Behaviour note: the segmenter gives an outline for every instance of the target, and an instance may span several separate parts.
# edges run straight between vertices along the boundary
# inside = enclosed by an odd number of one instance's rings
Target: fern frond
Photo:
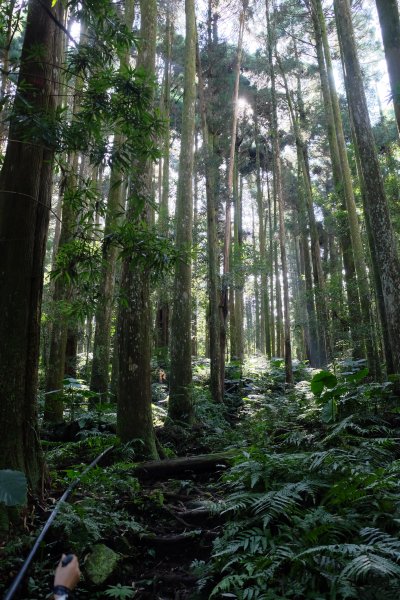
[[[391,577],[400,578],[400,566],[386,557],[383,557],[377,554],[369,553],[355,557],[341,572],[339,578],[342,579],[353,579],[357,580],[364,579],[369,575],[378,575],[386,578]]]

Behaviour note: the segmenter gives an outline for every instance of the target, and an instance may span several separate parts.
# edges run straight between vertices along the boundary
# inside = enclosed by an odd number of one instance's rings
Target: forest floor
[[[240,600],[359,598],[365,600],[394,600],[400,597],[400,541],[397,534],[400,521],[400,421],[398,403],[390,383],[367,382],[364,365],[345,360],[334,372],[317,373],[297,363],[295,389],[285,389],[283,362],[253,357],[242,370],[236,365],[228,366],[225,406],[214,406],[207,391],[208,367],[206,360],[194,364],[196,423],[189,430],[165,423],[168,387],[154,379],[153,391],[157,436],[166,458],[160,463],[140,463],[140,444],[118,445],[81,482],[60,512],[35,561],[19,596],[20,600],[43,600],[51,588],[52,572],[61,552],[75,552],[80,558],[83,575],[76,598],[126,598],[164,600],[236,598]],[[1,549],[0,591],[7,586],[20,567],[50,510],[63,491],[103,449],[115,443],[115,406],[98,407],[94,413],[85,409],[85,389],[77,384],[70,388],[70,422],[56,431],[44,432],[46,457],[49,468],[49,489],[46,503],[25,515],[23,531],[16,529]]]

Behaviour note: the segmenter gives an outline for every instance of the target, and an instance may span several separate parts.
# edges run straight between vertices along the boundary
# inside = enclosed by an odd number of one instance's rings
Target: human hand
[[[71,561],[67,565],[63,566],[62,562],[67,556],[63,554],[55,572],[54,581],[54,587],[58,586],[62,586],[72,591],[78,583],[81,575],[79,567],[79,563],[77,558],[74,554]]]

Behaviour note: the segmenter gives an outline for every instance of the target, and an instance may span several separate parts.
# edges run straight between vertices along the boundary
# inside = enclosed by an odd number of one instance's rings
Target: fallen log
[[[217,471],[228,466],[238,451],[229,451],[212,454],[177,458],[158,461],[149,461],[138,464],[134,469],[134,473],[139,477],[153,479],[158,479],[169,478],[173,476],[177,476],[181,477],[195,473],[209,473]]]
[[[200,538],[209,540],[213,540],[219,535],[218,531],[212,530],[204,530],[198,529],[193,531],[176,534],[163,535],[147,534],[139,534],[138,538],[139,540],[152,545],[174,545],[178,543],[183,543],[192,542],[193,539]]]

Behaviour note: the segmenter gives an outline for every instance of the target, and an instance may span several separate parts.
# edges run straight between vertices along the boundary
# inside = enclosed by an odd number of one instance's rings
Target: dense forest
[[[0,0],[0,592],[7,592],[54,508],[57,513],[16,592],[5,597],[36,600],[51,596],[52,574],[62,552],[78,555],[83,576],[74,594],[78,598],[293,600],[398,600],[400,593],[400,22],[398,0]]]

